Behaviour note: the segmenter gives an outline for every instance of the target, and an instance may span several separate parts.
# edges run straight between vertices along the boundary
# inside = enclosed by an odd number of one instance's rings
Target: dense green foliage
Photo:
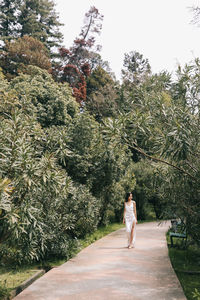
[[[89,112],[98,120],[107,117],[117,117],[118,112],[118,108],[116,100],[117,96],[116,84],[111,75],[107,72],[100,66],[97,66],[93,71],[87,79],[87,92],[86,107]]]
[[[37,40],[32,37],[27,36],[23,36],[23,37],[9,42],[7,41],[5,45],[4,50],[1,54],[0,59],[0,64],[4,74],[8,80],[13,78],[22,73],[27,73],[27,66],[32,65],[37,66],[43,69],[49,70],[51,68],[51,64],[47,49],[42,42]]]
[[[136,201],[139,219],[147,219],[150,213],[158,218],[181,218],[185,223],[192,242],[200,246],[200,220],[199,181],[200,168],[199,75],[200,63],[198,59],[183,68],[178,67],[176,80],[172,81],[171,75],[164,71],[158,74],[152,74],[148,60],[135,50],[125,55],[122,83],[117,82],[107,65],[95,51],[95,40],[92,33],[100,32],[102,17],[96,8],[92,7],[86,15],[87,23],[83,28],[79,37],[70,49],[60,48],[61,59],[49,74],[51,62],[44,47],[55,46],[60,35],[54,31],[59,25],[53,11],[53,1],[43,0],[40,8],[37,1],[0,1],[3,12],[0,16],[3,41],[9,38],[12,30],[11,41],[7,43],[0,57],[0,65],[4,71],[0,73],[0,236],[0,249],[1,263],[17,263],[31,262],[52,256],[70,257],[72,250],[77,244],[77,240],[94,231],[99,225],[106,224],[113,220],[121,221],[124,199],[127,191],[132,191]],[[7,24],[4,12],[8,12]],[[48,23],[50,31],[44,31]],[[13,14],[14,7],[18,13]],[[7,76],[5,80],[3,73]]]
[[[162,209],[159,215],[168,218],[176,217],[182,219],[186,224],[188,232],[196,243],[200,244],[200,232],[199,228],[200,220],[200,213],[199,190],[200,184],[199,179],[200,163],[199,156],[200,142],[199,103],[198,99],[199,85],[199,59],[187,66],[182,70],[178,69],[178,77],[176,82],[172,83],[170,81],[169,75],[165,73],[145,76],[138,86],[124,80],[119,100],[123,114],[121,117],[121,123],[123,122],[121,129],[121,136],[133,151],[133,158],[135,162],[140,163],[141,155],[149,160],[149,168],[152,168],[152,162],[154,162],[155,175],[150,177],[152,191],[156,197],[156,210]],[[145,169],[142,182],[150,171]],[[150,185],[145,183],[145,188],[141,187],[143,191]]]
[[[26,261],[33,261],[52,255],[70,256],[71,250],[76,243],[76,239],[82,237],[96,229],[98,225],[107,223],[111,217],[120,215],[124,195],[127,188],[133,189],[135,182],[133,178],[130,152],[125,145],[119,150],[103,135],[104,125],[100,126],[89,114],[79,112],[78,105],[71,95],[71,91],[68,86],[55,83],[47,72],[31,66],[27,71],[31,74],[20,75],[8,83],[5,79],[1,78],[1,107],[0,152],[1,166],[0,171],[1,183],[0,218],[1,242],[0,249],[2,262],[22,263]]]

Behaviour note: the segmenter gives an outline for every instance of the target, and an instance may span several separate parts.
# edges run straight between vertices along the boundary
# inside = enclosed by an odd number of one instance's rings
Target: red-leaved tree
[[[91,69],[91,63],[92,55],[96,52],[100,51],[100,45],[95,46],[95,35],[101,32],[103,16],[99,13],[98,9],[93,6],[85,15],[84,25],[78,38],[75,39],[72,46],[68,49],[64,48],[60,48],[59,51],[61,59],[61,63],[54,67],[52,71],[53,75],[56,80],[63,82],[68,82],[71,87],[72,87],[74,96],[79,104],[82,105],[86,99],[86,78],[90,75]]]

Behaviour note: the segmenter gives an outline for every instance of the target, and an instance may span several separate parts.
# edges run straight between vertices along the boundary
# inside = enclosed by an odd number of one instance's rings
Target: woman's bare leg
[[[130,245],[130,237],[131,233],[129,232],[127,232],[127,236],[128,244],[127,243],[128,246],[127,247],[131,246]]]
[[[134,235],[135,223],[136,222],[133,222],[132,229],[131,228],[130,242],[130,247],[132,244]]]

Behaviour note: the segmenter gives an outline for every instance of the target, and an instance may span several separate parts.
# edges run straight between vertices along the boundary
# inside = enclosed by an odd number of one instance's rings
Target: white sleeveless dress
[[[125,204],[125,219],[126,229],[128,240],[128,245],[130,245],[130,240],[131,232],[133,224],[134,223],[135,223],[133,236],[133,240],[131,246],[134,246],[136,237],[136,218],[134,212],[133,200],[129,206],[126,201]]]

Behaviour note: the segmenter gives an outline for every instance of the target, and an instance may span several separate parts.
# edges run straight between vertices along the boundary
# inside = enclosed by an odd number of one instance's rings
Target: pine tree
[[[22,6],[21,13],[19,17],[19,22],[22,27],[20,33],[21,37],[25,35],[30,35],[44,43],[48,48],[59,47],[62,40],[62,35],[59,31],[59,27],[62,25],[59,21],[56,13],[54,7],[55,5],[53,1],[47,0],[26,0]]]
[[[143,57],[143,55],[136,51],[132,51],[129,53],[125,53],[124,62],[123,67],[124,65],[124,69],[122,69],[122,75],[124,83],[133,83],[137,85],[144,81],[146,77],[147,76],[151,74],[151,67],[148,60]]]
[[[0,0],[0,6],[1,10],[0,17],[0,30],[1,28],[0,36],[3,41],[4,41],[19,37],[23,37],[24,35],[28,35],[33,37],[43,42],[48,49],[53,53],[53,48],[61,47],[62,38],[63,38],[62,34],[59,30],[59,28],[62,24],[59,22],[57,13],[55,11],[55,5],[53,1],[49,0]]]
[[[18,18],[20,11],[20,0],[0,0],[0,36],[2,41],[9,40],[18,36],[17,33]]]

